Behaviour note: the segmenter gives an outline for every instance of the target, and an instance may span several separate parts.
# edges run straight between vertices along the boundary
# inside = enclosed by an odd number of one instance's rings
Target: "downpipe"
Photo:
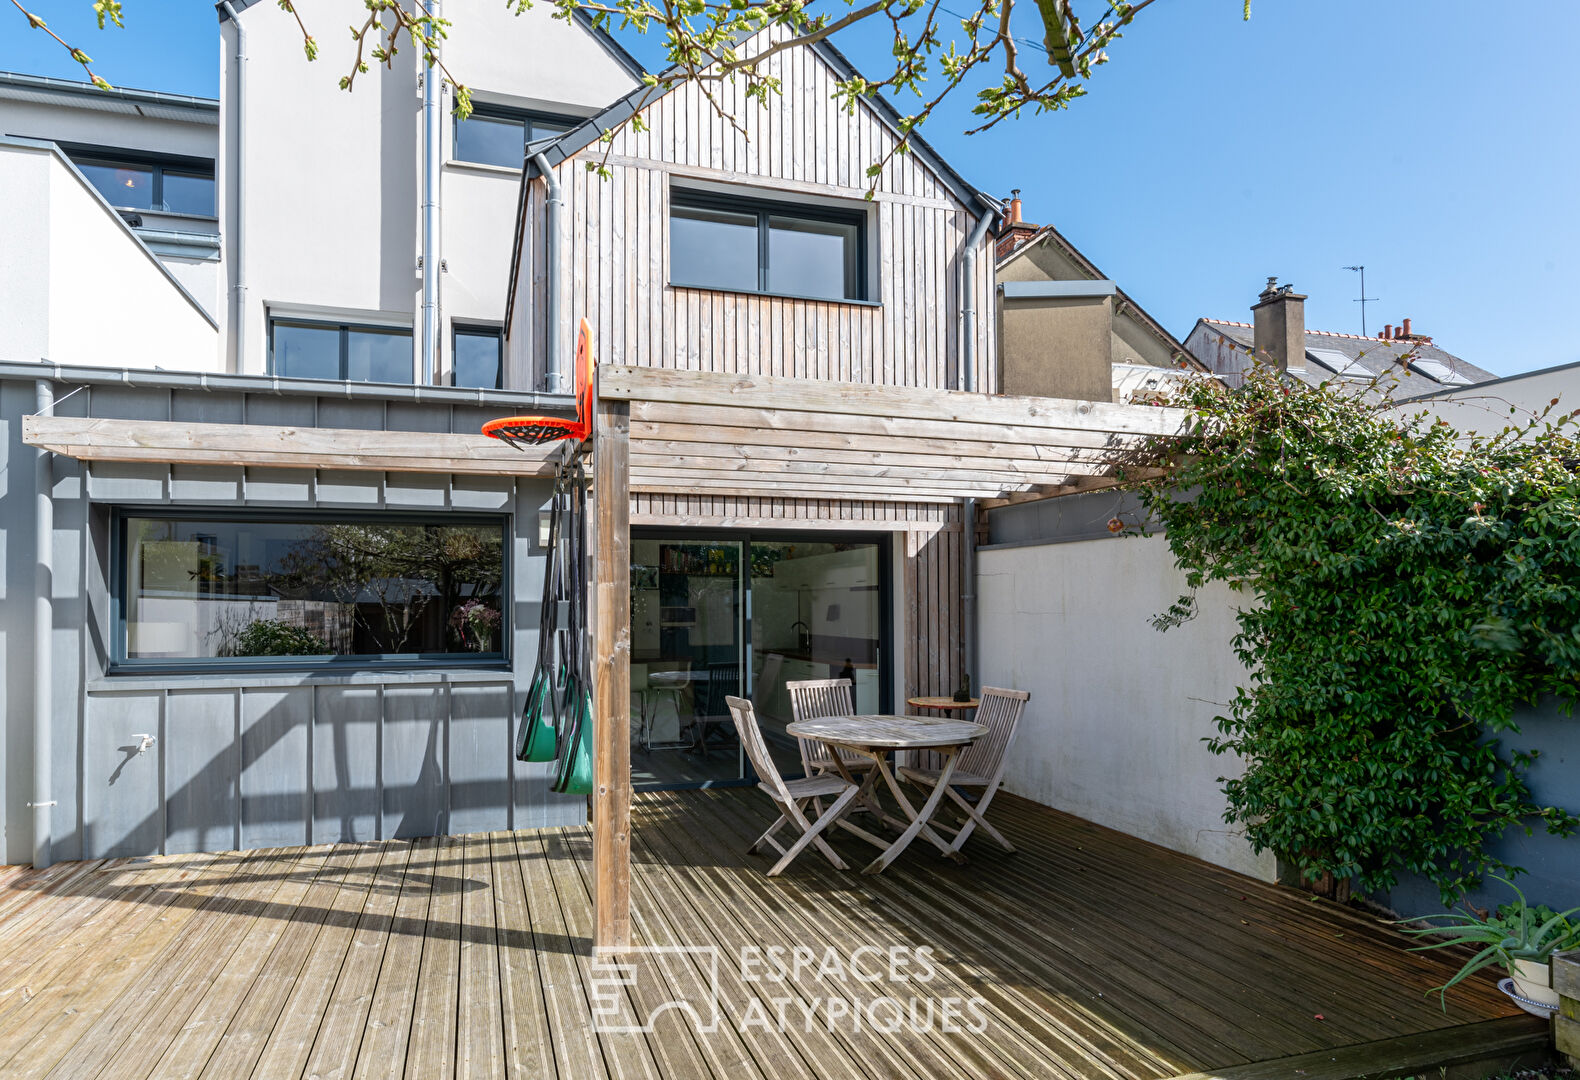
[[[53,615],[53,452],[39,446],[35,459],[35,561],[33,637],[32,800],[29,805],[33,812],[33,867],[40,870],[52,864],[52,808],[56,802],[51,798],[53,685],[52,673]],[[46,415],[54,408],[54,387],[47,379],[35,381],[35,414]]]
[[[421,385],[432,385],[437,371],[440,348],[439,296],[442,259],[440,248],[440,152],[442,139],[441,118],[443,81],[437,68],[437,44],[434,62],[422,73],[423,153],[423,186],[421,212],[421,261],[422,309]],[[436,20],[441,14],[441,0],[429,0],[428,10]]]
[[[552,394],[568,392],[564,380],[562,350],[562,277],[560,264],[561,242],[562,187],[543,153],[537,153],[532,160],[546,184],[545,219],[546,244],[544,249],[547,278],[546,320],[545,392]]]

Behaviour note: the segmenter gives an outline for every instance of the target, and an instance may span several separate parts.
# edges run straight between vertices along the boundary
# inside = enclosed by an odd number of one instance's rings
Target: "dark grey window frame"
[[[849,210],[687,188],[671,188],[669,213],[672,220],[675,207],[712,210],[755,215],[757,220],[757,289],[730,288],[686,282],[675,275],[671,251],[669,263],[669,284],[674,287],[705,289],[710,291],[737,292],[832,303],[873,304],[868,261],[869,216],[864,210]],[[770,268],[769,250],[770,235],[769,218],[784,217],[856,226],[856,297],[805,297],[773,291],[768,287]]]
[[[348,381],[349,351],[349,333],[354,331],[380,333],[392,336],[404,336],[409,342],[415,338],[411,327],[300,318],[286,315],[278,316],[270,315],[268,319],[268,367],[270,375],[277,375],[275,356],[275,331],[277,324],[292,327],[339,331],[338,356],[338,374],[336,379],[323,381]],[[382,385],[411,385],[416,383],[415,373],[408,382]]]
[[[511,671],[512,667],[513,555],[514,515],[446,512],[440,515],[393,511],[251,509],[202,505],[162,506],[117,505],[111,509],[109,567],[110,648],[107,675],[203,675],[227,673],[309,673],[342,675],[384,671],[427,670],[437,667]],[[143,659],[127,657],[127,520],[133,518],[299,524],[316,522],[445,525],[496,525],[502,533],[500,653],[458,653],[370,654],[323,657],[202,657],[171,659]]]
[[[106,198],[116,209],[147,213],[167,214],[201,220],[217,220],[217,182],[215,162],[211,159],[124,149],[91,144],[57,143],[75,166],[90,165],[110,167],[127,166],[150,169],[152,173],[152,207],[123,207]],[[195,173],[215,183],[215,213],[193,214],[162,209],[163,199],[164,173],[166,169],[179,173]]]
[[[457,371],[456,357],[457,353],[456,341],[461,335],[476,336],[491,336],[499,342],[500,356],[498,373],[494,389],[503,389],[504,364],[505,360],[504,351],[505,335],[503,327],[484,324],[452,323],[451,346],[451,386],[460,386],[456,381]]]
[[[522,122],[523,128],[522,161],[515,168],[524,168],[526,147],[533,142],[550,137],[546,135],[534,138],[532,130],[534,123],[541,122],[572,128],[584,122],[584,117],[559,114],[540,110],[519,108],[474,100],[471,115],[480,118]],[[466,121],[456,116],[452,129],[451,157],[453,161],[496,167],[503,167],[490,162],[477,162],[459,156],[460,138],[460,126]]]

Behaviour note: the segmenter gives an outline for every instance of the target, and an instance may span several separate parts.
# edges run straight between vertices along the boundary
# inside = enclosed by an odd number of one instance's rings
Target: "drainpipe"
[[[32,801],[29,805],[33,810],[33,866],[39,870],[52,863],[51,779],[52,767],[52,641],[53,619],[52,586],[53,505],[52,501],[53,453],[41,447],[36,450],[35,469],[35,557],[33,655],[33,754]],[[36,415],[47,415],[54,406],[54,388],[47,379],[35,381]]]
[[[234,314],[235,372],[243,371],[243,353],[245,341],[246,303],[245,221],[246,187],[245,150],[246,128],[245,115],[246,31],[229,0],[223,0],[219,5],[234,26],[236,35],[235,61],[236,71],[232,94],[236,107],[234,168],[236,176],[235,225],[231,238],[234,269]]]
[[[976,388],[976,298],[975,293],[976,251],[988,229],[994,215],[985,209],[965,243],[961,261],[962,289],[961,320],[963,339],[961,351],[961,389],[973,393]]]
[[[423,187],[421,212],[422,324],[421,384],[432,385],[437,368],[440,346],[439,297],[442,262],[440,251],[440,173],[442,81],[435,61],[423,74],[422,112],[423,116]],[[441,14],[441,0],[429,0],[428,11],[437,20]]]
[[[547,275],[546,326],[546,393],[567,393],[562,366],[562,335],[561,316],[562,276],[559,263],[561,242],[560,235],[562,188],[556,176],[543,153],[533,155],[532,160],[546,184],[546,216],[545,229],[547,241],[545,263]]]

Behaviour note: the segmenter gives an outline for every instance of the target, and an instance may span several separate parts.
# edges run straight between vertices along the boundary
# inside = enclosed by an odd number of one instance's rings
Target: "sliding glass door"
[[[790,777],[802,771],[795,743],[783,730],[791,718],[785,682],[799,679],[850,678],[857,712],[886,711],[888,705],[888,550],[882,538],[751,533],[711,534],[666,533],[633,529],[632,604],[632,763],[634,783],[640,787],[694,786],[747,781],[751,778],[724,700],[729,695],[749,696],[781,772]]]

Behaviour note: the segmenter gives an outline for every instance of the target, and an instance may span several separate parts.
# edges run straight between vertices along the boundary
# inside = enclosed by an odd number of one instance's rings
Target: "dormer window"
[[[865,248],[867,216],[863,211],[738,197],[711,192],[676,188],[670,192],[670,283],[676,286],[758,293],[806,299],[868,301]]]

